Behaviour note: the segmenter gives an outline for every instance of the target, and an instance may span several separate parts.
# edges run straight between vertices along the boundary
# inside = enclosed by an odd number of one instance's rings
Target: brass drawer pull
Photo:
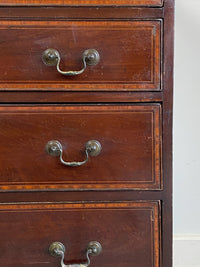
[[[73,76],[81,74],[84,72],[88,64],[89,65],[97,65],[100,59],[99,53],[94,49],[89,49],[84,51],[83,56],[82,54],[83,67],[81,70],[77,71],[62,71],[60,68],[60,64],[61,58],[59,53],[57,50],[50,48],[43,52],[42,59],[44,63],[45,64],[49,66],[56,66],[58,72],[63,75],[68,76]]]
[[[46,153],[52,156],[59,156],[60,158],[61,163],[65,164],[63,165],[72,166],[70,167],[80,166],[88,162],[89,156],[98,156],[101,151],[101,143],[95,140],[91,140],[87,142],[85,148],[86,158],[84,161],[80,162],[68,162],[64,161],[62,157],[63,153],[63,149],[61,144],[60,142],[56,140],[51,140],[53,141],[49,141],[46,145]]]
[[[87,247],[86,252],[87,261],[84,263],[71,264],[65,265],[64,263],[65,251],[65,247],[62,243],[58,242],[55,242],[50,245],[49,250],[50,254],[55,257],[61,257],[61,267],[86,267],[90,265],[90,260],[89,255],[95,256],[100,254],[102,250],[101,244],[100,243],[96,241],[93,241],[89,243]]]

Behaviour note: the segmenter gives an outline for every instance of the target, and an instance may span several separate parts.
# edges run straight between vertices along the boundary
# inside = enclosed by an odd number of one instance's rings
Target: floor
[[[174,238],[174,267],[200,267],[200,235],[175,235]]]

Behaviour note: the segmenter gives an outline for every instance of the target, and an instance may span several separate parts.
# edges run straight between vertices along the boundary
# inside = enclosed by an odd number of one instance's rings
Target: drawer
[[[159,267],[160,242],[159,239],[160,227],[159,216],[160,202],[123,202],[119,203],[83,203],[55,204],[51,203],[47,204],[8,204],[0,205],[0,229],[1,265],[18,267],[23,266],[46,266],[53,267],[60,266],[60,258],[51,256],[48,251],[51,244],[56,241],[61,242],[65,247],[66,251],[64,260],[65,264],[76,263],[82,263],[86,261],[86,249],[88,244],[92,241],[96,241],[100,243],[102,247],[102,252],[97,256],[91,256],[91,266],[101,267],[104,266],[128,267],[132,266],[143,267]]]
[[[39,0],[2,0],[0,5],[50,5],[61,5],[80,6],[129,6],[153,6],[157,7],[162,6],[163,2],[163,0],[47,0],[43,1]]]
[[[0,44],[0,54],[2,61],[7,63],[0,66],[0,90],[18,90],[75,91],[160,91],[161,89],[161,21],[156,20],[154,21],[98,21],[94,22],[86,21],[1,21],[0,26],[0,37],[2,41]],[[82,58],[84,51],[90,50],[86,59],[88,63],[97,65],[87,65],[85,71],[81,74],[73,76],[68,76],[61,74],[57,71],[56,66],[50,66],[43,63],[42,56],[47,49],[53,49],[57,50],[60,56],[60,69],[63,71],[79,71],[83,69],[83,60]],[[58,58],[55,53],[51,54],[47,52],[45,57],[49,63],[53,63],[49,59],[55,56],[55,65]],[[93,48],[99,53],[94,54]],[[100,61],[97,59],[99,54]],[[92,57],[97,60],[91,60]]]
[[[161,108],[159,104],[150,104],[148,105],[123,105],[119,106],[111,105],[87,106],[88,105],[68,106],[5,106],[0,106],[0,145],[1,149],[0,160],[1,164],[0,169],[0,190],[52,190],[57,189],[69,190],[133,189],[140,189],[144,190],[155,189],[161,189],[162,185],[161,172],[161,144],[162,140],[160,112]],[[95,156],[90,154],[88,162],[80,166],[65,166],[61,161],[58,147],[50,141],[58,141],[62,150],[62,159],[66,162],[83,162],[86,158],[86,142],[96,140],[96,145],[93,141],[92,149],[96,147],[99,154]],[[55,157],[48,153],[55,151]]]

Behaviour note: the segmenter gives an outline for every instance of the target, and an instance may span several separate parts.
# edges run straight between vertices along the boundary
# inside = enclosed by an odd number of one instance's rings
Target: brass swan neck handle
[[[71,162],[67,162],[63,160],[63,148],[60,142],[56,140],[50,140],[46,145],[46,151],[50,156],[59,157],[61,163],[67,166],[73,167],[80,166],[88,162],[89,156],[96,156],[100,154],[101,150],[101,143],[96,140],[91,140],[86,143],[85,148],[85,152],[86,156],[85,160],[78,162],[75,161]]]
[[[44,51],[42,57],[43,63],[48,66],[56,66],[57,71],[61,74],[67,76],[74,76],[82,74],[85,70],[88,64],[89,65],[96,65],[99,63],[100,59],[100,57],[98,51],[94,49],[89,49],[84,51],[82,55],[83,67],[81,70],[75,71],[64,71],[60,69],[60,65],[61,59],[59,52],[55,49],[49,48]]]
[[[70,264],[66,265],[64,262],[65,254],[65,247],[62,243],[58,242],[55,242],[50,245],[49,250],[50,254],[55,257],[61,257],[61,267],[88,267],[90,264],[90,260],[89,256],[91,255],[93,256],[98,255],[101,253],[102,249],[101,245],[99,242],[95,241],[91,241],[88,245],[86,251],[86,255],[87,259],[86,262],[74,264]]]

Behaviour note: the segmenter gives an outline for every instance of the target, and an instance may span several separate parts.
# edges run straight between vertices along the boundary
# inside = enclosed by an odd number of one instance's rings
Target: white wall
[[[175,79],[174,102],[174,235],[174,267],[200,267],[200,0],[176,0],[175,37]]]
[[[200,234],[200,0],[176,0],[176,6],[175,39],[175,79],[174,102],[174,234]]]

